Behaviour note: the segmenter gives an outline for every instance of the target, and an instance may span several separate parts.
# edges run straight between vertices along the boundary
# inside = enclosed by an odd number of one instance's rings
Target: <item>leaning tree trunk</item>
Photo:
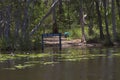
[[[56,6],[56,4],[57,4],[59,0],[56,0],[51,6],[49,10],[45,15],[46,16],[43,16],[39,23],[37,23],[39,24],[35,26],[30,33],[31,36],[41,25],[46,18],[51,14],[53,10]]]
[[[112,23],[113,33],[114,41],[118,40],[117,39],[117,35],[116,26],[116,17],[115,13],[116,15],[115,10],[115,2],[116,1],[112,0],[112,5],[111,9],[112,13]]]
[[[101,13],[99,9],[99,4],[98,0],[95,1],[96,5],[96,9],[98,18],[98,24],[100,32],[100,39],[103,40],[104,38],[103,29],[102,24],[102,20]]]

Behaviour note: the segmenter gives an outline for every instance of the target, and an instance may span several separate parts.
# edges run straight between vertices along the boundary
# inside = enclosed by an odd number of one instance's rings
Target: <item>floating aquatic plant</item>
[[[19,64],[14,67],[17,69],[22,69],[34,66],[34,64],[25,64],[23,65]]]

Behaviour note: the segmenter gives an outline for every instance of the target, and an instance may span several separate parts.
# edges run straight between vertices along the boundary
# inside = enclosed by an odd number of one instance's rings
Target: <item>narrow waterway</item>
[[[99,54],[103,54],[106,56],[97,56],[93,58],[77,60],[71,61],[73,60],[63,60],[57,59],[57,57],[54,59],[50,57],[48,60],[56,62],[57,63],[42,65],[44,64],[37,64],[36,62],[36,65],[32,67],[21,69],[17,69],[13,70],[9,69],[4,69],[4,67],[8,67],[7,68],[14,66],[17,63],[23,62],[27,60],[29,59],[27,59],[15,61],[10,62],[9,60],[1,63],[0,66],[0,80],[120,80],[120,58],[119,53],[120,55],[119,49],[111,49],[113,48],[108,49],[104,48],[106,49],[84,49],[81,51],[80,49],[76,49],[74,54],[84,52],[81,54],[88,55],[87,51],[88,52],[89,50],[89,55],[92,54],[96,55]],[[66,50],[66,54],[68,52],[70,54],[75,50]],[[114,56],[114,54],[116,54],[119,56]]]

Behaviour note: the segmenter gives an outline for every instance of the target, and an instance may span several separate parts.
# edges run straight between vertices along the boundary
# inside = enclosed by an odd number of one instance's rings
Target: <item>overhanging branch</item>
[[[46,18],[50,15],[55,7],[55,6],[58,2],[60,0],[56,0],[51,6],[49,10],[46,14],[44,17],[43,15],[43,17],[38,24],[38,25],[35,26],[30,33],[31,36],[35,31],[39,30],[38,29]]]

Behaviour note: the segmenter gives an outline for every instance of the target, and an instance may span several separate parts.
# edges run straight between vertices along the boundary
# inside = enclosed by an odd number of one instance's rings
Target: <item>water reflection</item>
[[[96,58],[86,59],[78,61],[60,61],[57,59],[61,56],[53,56],[47,59],[48,61],[57,62],[59,63],[54,64],[42,65],[38,64],[33,67],[29,68],[27,68],[19,70],[10,70],[2,69],[1,67],[7,67],[6,64],[11,65],[11,66],[7,66],[8,67],[14,66],[13,65],[16,63],[22,63],[27,60],[31,60],[29,59],[22,59],[22,61],[8,61],[4,63],[1,63],[0,65],[0,80],[119,80],[120,78],[120,61],[120,57],[115,56],[111,55],[115,53],[112,52],[117,52],[113,50],[115,49],[104,49],[98,48],[100,49],[85,49],[78,51],[80,50],[75,49],[77,55],[79,53],[83,55],[87,55],[89,51],[89,54],[104,54],[107,56],[97,56]],[[70,53],[75,50],[65,50],[65,52],[70,54]],[[56,51],[55,54],[57,53]],[[40,60],[39,58],[38,60]],[[119,51],[118,52],[119,54]]]

